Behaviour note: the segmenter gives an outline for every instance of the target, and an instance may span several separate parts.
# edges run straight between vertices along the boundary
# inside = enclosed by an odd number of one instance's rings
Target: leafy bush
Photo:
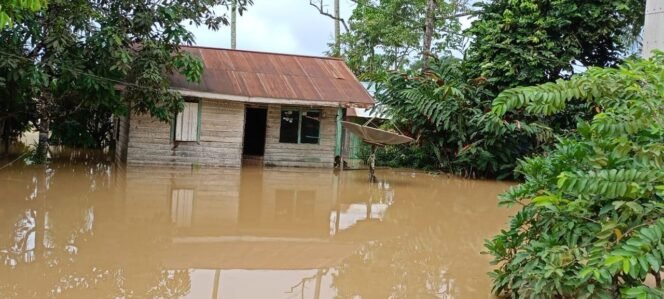
[[[484,88],[484,83],[480,80],[464,81],[459,60],[450,58],[432,63],[431,70],[423,74],[413,71],[404,74],[396,73],[391,75],[378,88],[376,94],[377,100],[388,107],[387,112],[391,117],[393,123],[418,140],[419,152],[407,147],[397,147],[392,149],[403,149],[402,155],[427,153],[402,159],[411,162],[402,166],[422,165],[452,173],[472,177],[497,177],[502,178],[510,176],[518,158],[537,150],[534,146],[540,141],[545,141],[551,137],[550,131],[537,124],[532,125],[520,124],[497,127],[484,115],[492,108],[490,99],[494,96]]]
[[[518,171],[525,176],[525,182],[511,189],[499,198],[502,205],[522,205],[521,210],[512,218],[508,229],[486,242],[486,247],[499,267],[492,273],[495,293],[505,293],[516,298],[532,297],[561,298],[664,298],[664,290],[661,286],[661,276],[664,257],[664,53],[658,52],[649,60],[630,60],[618,68],[591,68],[584,74],[573,76],[571,80],[506,90],[497,97],[493,104],[493,122],[505,124],[499,117],[512,110],[520,110],[529,115],[550,115],[563,111],[571,100],[583,100],[593,104],[598,112],[591,121],[579,121],[575,134],[559,140],[554,150],[546,155],[529,158],[520,163]],[[645,280],[654,278],[655,283],[647,284]]]

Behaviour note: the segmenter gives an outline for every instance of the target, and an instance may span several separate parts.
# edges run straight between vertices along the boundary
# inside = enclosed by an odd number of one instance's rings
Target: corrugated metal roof
[[[338,103],[345,106],[356,106],[365,107],[375,104],[371,96],[341,59],[326,57],[318,57],[214,48],[183,46],[182,49],[200,58],[204,64],[204,71],[200,83],[187,82],[183,76],[177,75],[171,77],[171,86],[176,89],[216,94],[258,98],[305,101],[327,103]]]

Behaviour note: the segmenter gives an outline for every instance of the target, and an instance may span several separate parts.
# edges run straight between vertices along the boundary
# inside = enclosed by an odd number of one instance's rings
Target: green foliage
[[[51,143],[55,144],[86,148],[102,149],[111,145],[113,128],[111,109],[87,109],[85,110],[77,111],[61,118],[55,119],[53,125],[51,126],[52,132],[50,139]]]
[[[424,23],[427,0],[385,0],[379,1],[361,0],[356,2],[356,6],[349,20],[350,31],[341,35],[342,51],[347,63],[356,75],[361,78],[371,79],[386,70],[403,70],[418,60],[422,51],[422,40],[424,33]],[[436,18],[436,30],[433,37],[433,52],[440,53],[449,53],[462,48],[463,39],[460,20],[448,16],[465,10],[467,1],[462,0],[442,1],[437,1],[439,9],[435,12]]]
[[[468,32],[474,39],[467,51],[465,64],[470,78],[485,77],[489,81],[492,90],[498,92],[510,87],[532,85],[567,77],[581,68],[591,66],[614,66],[632,48],[633,42],[640,33],[644,18],[645,0],[610,0],[606,1],[560,0],[543,1],[533,0],[495,0],[476,4],[481,11]]]
[[[7,26],[11,26],[14,20],[13,19],[20,15],[19,11],[26,10],[35,12],[43,8],[47,4],[47,0],[0,0],[0,28]]]
[[[226,0],[207,0],[194,2],[183,0],[170,1],[144,0],[97,1],[81,0],[70,1],[54,0],[44,9],[35,13],[17,9],[14,23],[0,31],[0,50],[3,60],[0,64],[0,75],[4,84],[12,89],[12,101],[32,107],[35,115],[29,119],[40,132],[49,132],[52,125],[59,141],[76,144],[89,144],[89,140],[72,140],[73,135],[66,133],[77,126],[82,129],[97,128],[81,134],[95,135],[99,126],[90,126],[111,113],[120,114],[130,112],[147,113],[163,121],[170,121],[183,107],[183,100],[179,93],[169,90],[169,75],[179,73],[191,81],[198,81],[203,70],[202,63],[199,59],[181,50],[180,45],[193,44],[194,35],[184,27],[185,23],[203,25],[215,30],[227,22],[226,18],[215,14],[214,6],[226,6],[231,3]],[[251,0],[238,2],[240,13]],[[75,121],[67,118],[76,113]],[[94,111],[94,113],[84,113],[80,111]],[[103,143],[96,137],[98,145]],[[70,122],[58,124],[53,122]],[[7,111],[11,114],[18,111]]]
[[[418,140],[418,145],[422,150],[414,151],[404,147],[396,147],[403,149],[402,155],[417,155],[396,160],[408,162],[402,166],[426,165],[430,168],[472,177],[506,177],[510,176],[518,158],[534,150],[531,144],[548,141],[552,136],[549,129],[537,124],[510,124],[496,129],[493,125],[494,120],[485,116],[486,112],[490,110],[491,101],[481,99],[491,98],[491,92],[486,89],[483,81],[479,80],[464,81],[459,59],[448,58],[432,63],[430,71],[424,74],[414,71],[408,73],[391,75],[385,83],[380,85],[376,93],[377,100],[388,107],[387,111],[396,126],[403,129]]]
[[[662,298],[661,275],[664,252],[664,54],[660,52],[649,60],[630,60],[618,68],[593,68],[566,81],[508,90],[500,94],[493,103],[494,122],[516,108],[530,114],[551,114],[564,111],[569,100],[581,99],[595,105],[600,112],[588,121],[580,121],[574,135],[560,139],[555,148],[545,156],[537,156],[523,160],[517,170],[527,179],[524,183],[514,187],[500,197],[502,205],[522,205],[521,209],[512,219],[508,229],[486,242],[486,246],[498,267],[492,274],[495,293],[506,293],[516,298],[530,297],[595,298]],[[655,282],[648,284],[645,280],[654,278]]]

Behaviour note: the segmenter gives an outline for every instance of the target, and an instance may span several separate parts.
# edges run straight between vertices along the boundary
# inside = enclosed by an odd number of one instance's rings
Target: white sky
[[[321,56],[328,50],[328,43],[332,41],[334,28],[333,20],[325,16],[320,15],[316,9],[309,5],[309,0],[254,0],[254,5],[249,7],[247,11],[241,16],[238,15],[237,32],[237,49],[299,54]],[[188,28],[195,34],[197,45],[230,48],[230,27],[224,26],[218,31],[212,31],[204,27],[189,26]],[[346,20],[350,15],[355,4],[348,0],[340,0],[341,14]],[[324,0],[327,10],[333,12],[332,0]],[[226,10],[220,8],[218,13],[223,14]],[[463,20],[465,26],[469,24],[468,20]]]

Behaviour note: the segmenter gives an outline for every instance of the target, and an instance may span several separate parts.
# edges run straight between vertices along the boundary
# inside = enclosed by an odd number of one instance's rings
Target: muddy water
[[[91,157],[71,155],[67,162],[55,161],[47,167],[17,165],[0,170],[0,298],[486,298],[490,298],[489,257],[481,255],[483,241],[504,226],[511,211],[496,208],[496,195],[509,187],[506,183],[464,180],[405,170],[379,170],[379,184],[368,185],[365,171],[345,171],[340,174],[331,170],[254,168],[224,169],[117,166],[109,162],[79,162]]]

